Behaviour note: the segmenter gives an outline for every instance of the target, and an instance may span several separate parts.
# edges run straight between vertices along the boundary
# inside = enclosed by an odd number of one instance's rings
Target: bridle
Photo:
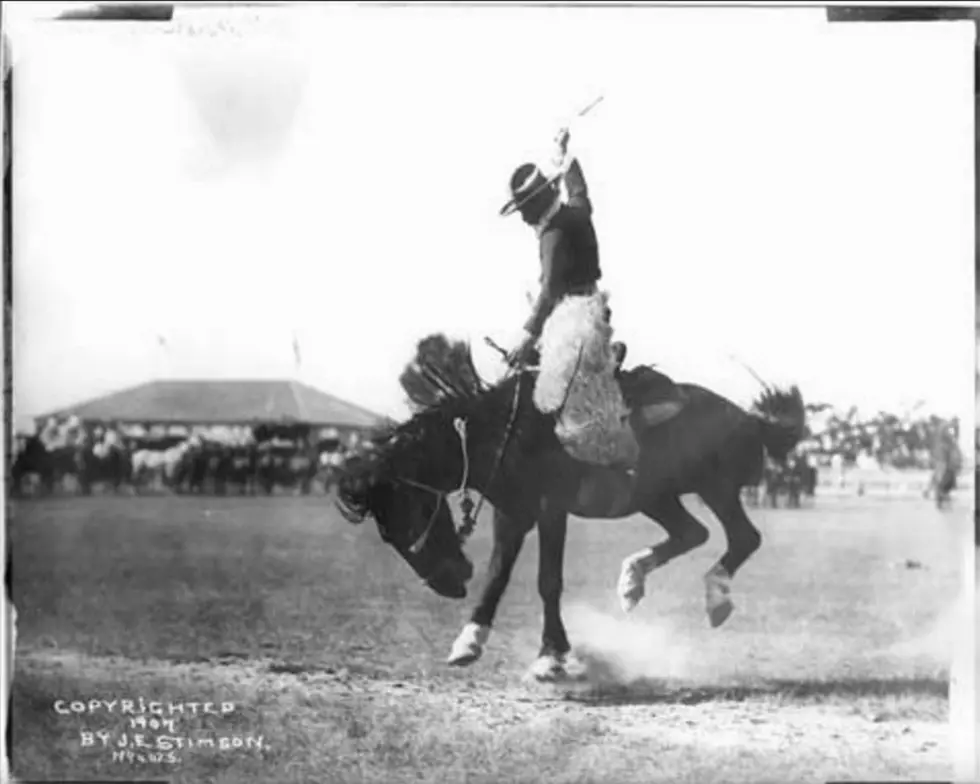
[[[418,554],[424,546],[448,494],[427,484],[406,478],[398,477],[395,482],[417,488],[434,494],[437,500],[435,507],[422,533],[408,549],[413,554]],[[462,491],[466,493],[469,474],[469,457],[466,438],[466,419],[457,416],[453,422],[455,431],[459,437],[463,461],[463,468],[459,486],[455,492]]]
[[[519,372],[505,430],[478,502],[475,505],[469,493],[469,453],[467,439],[467,423],[464,417],[456,417],[453,422],[455,431],[459,437],[463,460],[462,474],[459,485],[455,490],[445,491],[424,483],[400,477],[396,478],[395,482],[426,491],[436,496],[437,503],[422,533],[408,549],[413,554],[418,554],[424,546],[433,528],[438,514],[448,495],[453,492],[462,492],[463,496],[460,503],[463,521],[457,532],[457,536],[460,546],[464,544],[475,528],[479,513],[492,484],[497,475],[504,455],[511,438],[519,409],[520,397],[524,375]]]

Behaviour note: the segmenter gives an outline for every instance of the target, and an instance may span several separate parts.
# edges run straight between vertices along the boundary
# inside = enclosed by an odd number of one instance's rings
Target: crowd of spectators
[[[855,408],[844,411],[825,404],[813,404],[807,407],[809,435],[801,445],[801,451],[811,456],[817,464],[830,465],[837,457],[846,467],[871,461],[883,467],[902,469],[931,469],[937,445],[945,443],[958,450],[960,426],[957,418],[948,419],[935,415],[897,414],[882,412],[870,417],[861,417]]]

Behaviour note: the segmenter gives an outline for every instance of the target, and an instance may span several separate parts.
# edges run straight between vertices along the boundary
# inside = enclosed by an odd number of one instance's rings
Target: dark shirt
[[[577,160],[572,160],[565,177],[569,199],[551,219],[540,235],[541,290],[525,329],[536,337],[540,335],[543,325],[559,301],[564,297],[593,285],[601,278],[597,237],[592,221],[592,207],[583,173]]]

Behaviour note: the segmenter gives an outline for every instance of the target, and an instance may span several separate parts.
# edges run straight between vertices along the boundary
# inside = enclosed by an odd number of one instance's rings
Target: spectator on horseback
[[[83,449],[87,447],[90,441],[89,432],[76,415],[72,415],[68,420],[65,426],[67,437],[67,443],[77,449]]]
[[[111,424],[104,428],[100,428],[102,432],[101,438],[96,446],[98,450],[96,454],[100,457],[105,457],[114,451],[123,451],[123,440],[119,433]]]
[[[46,449],[51,450],[58,447],[61,440],[59,423],[56,417],[53,416],[48,418],[39,435],[39,439]]]
[[[62,422],[56,422],[52,427],[50,419],[45,429],[45,446],[50,450],[69,448],[76,448],[84,443],[84,430],[77,416],[72,415]]]

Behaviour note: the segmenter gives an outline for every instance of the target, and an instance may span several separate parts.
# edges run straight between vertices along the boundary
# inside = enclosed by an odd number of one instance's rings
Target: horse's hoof
[[[628,561],[623,564],[618,586],[618,591],[621,607],[624,613],[630,613],[645,595],[644,580],[645,576],[638,562]]]
[[[454,643],[447,661],[450,666],[467,666],[475,662],[482,656],[483,648],[489,637],[490,629],[473,623],[468,623],[464,628]]]
[[[734,609],[734,605],[730,599],[726,598],[715,604],[709,606],[707,611],[712,628],[716,628],[723,624],[730,616]]]
[[[711,626],[716,628],[726,621],[733,611],[734,606],[730,598],[731,584],[731,578],[720,566],[716,566],[705,575],[706,594],[706,606]]]
[[[562,666],[564,670],[566,679],[572,681],[582,681],[587,679],[588,675],[588,668],[586,664],[576,657],[573,653],[569,652],[562,657]]]
[[[542,655],[537,658],[529,669],[528,676],[534,680],[540,682],[554,683],[565,679],[566,673],[563,663],[559,658],[553,655]]]
[[[620,603],[622,611],[627,614],[633,611],[643,597],[643,590],[641,586],[637,589],[620,596]]]
[[[482,655],[482,650],[475,646],[462,649],[454,648],[447,660],[448,666],[461,667],[469,666],[478,660]]]

